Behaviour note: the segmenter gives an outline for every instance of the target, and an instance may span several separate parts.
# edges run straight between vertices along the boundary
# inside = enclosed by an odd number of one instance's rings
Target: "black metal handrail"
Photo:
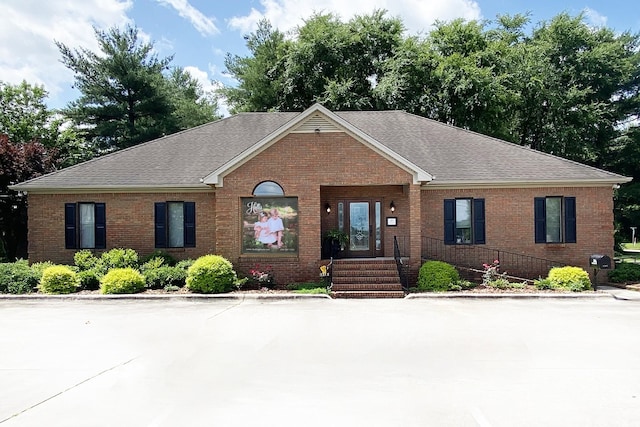
[[[332,276],[332,271],[333,257],[331,257],[329,263],[325,266],[326,268],[326,275],[321,275],[321,279],[324,281],[327,291],[331,291],[332,285],[333,285]]]
[[[422,258],[427,259],[443,261],[456,266],[477,270],[482,270],[484,264],[489,264],[497,260],[500,264],[500,270],[512,276],[531,280],[546,276],[551,268],[566,266],[565,263],[497,249],[473,245],[457,245],[445,244],[444,240],[422,236]]]
[[[407,293],[409,291],[408,280],[408,275],[407,270],[408,266],[405,265],[402,259],[398,242],[397,236],[394,236],[394,257],[396,264],[397,269],[403,290]]]

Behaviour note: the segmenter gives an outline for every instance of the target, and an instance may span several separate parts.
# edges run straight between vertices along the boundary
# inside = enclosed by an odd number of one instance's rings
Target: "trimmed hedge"
[[[215,255],[206,255],[197,259],[189,268],[187,272],[186,286],[193,292],[200,293],[219,293],[230,292],[234,288],[237,281],[237,276],[232,265],[228,260],[221,256]]]
[[[145,277],[139,272],[132,268],[116,268],[109,271],[100,281],[100,289],[102,294],[128,294],[141,292],[145,287]]]
[[[38,288],[41,292],[49,294],[66,294],[76,292],[80,286],[80,280],[77,274],[70,267],[62,265],[55,265],[45,269],[42,274]]]
[[[567,290],[575,292],[590,290],[592,287],[589,275],[583,268],[568,266],[566,267],[555,267],[550,270],[548,276],[549,281],[552,283],[553,288],[558,289]]]
[[[445,262],[439,261],[426,261],[421,267],[419,271],[417,286],[418,291],[446,291],[450,290],[452,286],[456,284],[460,281],[460,277],[458,271],[451,265]]]
[[[168,266],[162,266],[145,270],[143,274],[145,278],[147,287],[153,289],[161,289],[170,286],[174,286],[181,287],[185,285],[187,274],[184,269]]]
[[[102,254],[100,258],[105,273],[109,272],[111,269],[128,268],[137,268],[139,259],[137,252],[135,250],[131,249],[114,248]]]
[[[166,252],[159,250],[155,250],[155,251],[141,259],[139,263],[144,264],[155,258],[159,258],[163,260],[162,264],[168,266],[175,266],[176,262],[177,262],[175,258]]]
[[[13,263],[0,263],[0,293],[21,294],[30,293],[35,291],[38,284],[38,274],[32,270],[26,260],[20,260]]]
[[[636,282],[636,283],[640,282],[640,264],[628,263],[619,263],[621,264],[616,264],[615,269],[608,271],[608,279],[612,282],[617,283]]]

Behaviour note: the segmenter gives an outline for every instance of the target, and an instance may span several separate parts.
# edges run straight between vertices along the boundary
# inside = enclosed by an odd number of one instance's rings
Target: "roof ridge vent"
[[[334,123],[328,119],[325,115],[319,113],[315,113],[300,124],[290,132],[295,133],[307,133],[324,132],[322,133],[331,132],[344,132],[344,130],[340,128]]]

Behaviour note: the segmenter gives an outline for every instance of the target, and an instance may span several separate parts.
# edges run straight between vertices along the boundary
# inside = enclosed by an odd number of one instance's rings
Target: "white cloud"
[[[49,102],[56,107],[62,107],[69,100],[63,100],[57,97],[72,84],[73,74],[60,61],[61,57],[55,41],[60,42],[72,48],[83,47],[92,50],[98,50],[98,46],[92,26],[104,29],[131,23],[125,12],[133,6],[131,0],[82,0],[35,2],[20,0],[3,0],[0,10],[3,20],[0,30],[0,79],[9,83],[16,84],[24,80],[31,84],[43,85],[50,95]]]
[[[218,81],[212,80],[207,72],[194,66],[187,66],[183,69],[187,72],[200,83],[203,89],[207,94],[214,95],[216,94],[217,90],[222,88],[223,84]],[[222,97],[216,95],[216,98],[218,102],[218,113],[227,118],[230,115],[229,108],[226,98]],[[209,67],[212,74],[215,74],[215,66],[210,64]]]
[[[605,27],[608,19],[607,16],[601,14],[595,10],[587,7],[583,11],[585,17],[588,24],[593,27]]]
[[[178,12],[180,16],[191,22],[191,23],[201,35],[206,36],[214,35],[220,32],[214,23],[212,18],[207,17],[201,12],[190,4],[187,0],[156,0],[161,4],[165,6],[171,6]]]
[[[202,70],[197,67],[193,66],[185,66],[183,69],[191,75],[195,79],[200,83],[202,87],[205,92],[212,93],[218,88],[218,84],[212,81],[207,72],[207,71]]]
[[[456,18],[473,19],[481,19],[480,7],[476,1],[470,0],[450,0],[446,1],[438,0],[353,0],[349,1],[341,0],[260,0],[261,6],[260,10],[252,8],[248,15],[232,17],[228,23],[230,27],[245,33],[255,30],[259,21],[264,18],[268,19],[274,26],[282,31],[286,31],[303,24],[303,20],[309,18],[313,12],[332,12],[338,15],[342,20],[347,20],[354,16],[370,13],[375,9],[383,9],[388,11],[388,16],[397,16],[401,18],[410,33],[426,32],[436,20],[451,20]]]

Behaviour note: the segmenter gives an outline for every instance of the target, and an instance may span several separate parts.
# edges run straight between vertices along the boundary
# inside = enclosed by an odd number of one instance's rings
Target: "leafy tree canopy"
[[[110,151],[127,147],[187,128],[195,124],[200,124],[215,118],[216,103],[209,99],[199,98],[202,87],[183,70],[176,71],[165,77],[173,57],[159,58],[153,52],[153,44],[139,41],[137,27],[128,26],[124,29],[112,28],[106,31],[94,29],[100,48],[100,54],[84,48],[72,49],[61,43],[57,42],[64,64],[75,73],[75,86],[81,93],[80,98],[71,104],[65,111],[84,131],[84,137],[93,144],[98,152]]]
[[[399,109],[550,153],[640,179],[636,159],[640,157],[639,123],[640,107],[640,39],[638,34],[613,32],[610,28],[589,26],[582,15],[574,16],[563,13],[530,28],[529,15],[498,15],[494,21],[465,21],[437,22],[431,31],[422,35],[405,34],[402,20],[388,17],[383,10],[344,22],[332,14],[315,14],[289,35],[282,34],[264,20],[255,32],[246,37],[250,53],[247,57],[227,55],[227,71],[239,81],[236,87],[222,89],[233,111],[301,111],[317,101],[335,110]],[[619,200],[624,204],[617,212],[630,212],[626,207],[640,205],[634,194],[622,188]]]

